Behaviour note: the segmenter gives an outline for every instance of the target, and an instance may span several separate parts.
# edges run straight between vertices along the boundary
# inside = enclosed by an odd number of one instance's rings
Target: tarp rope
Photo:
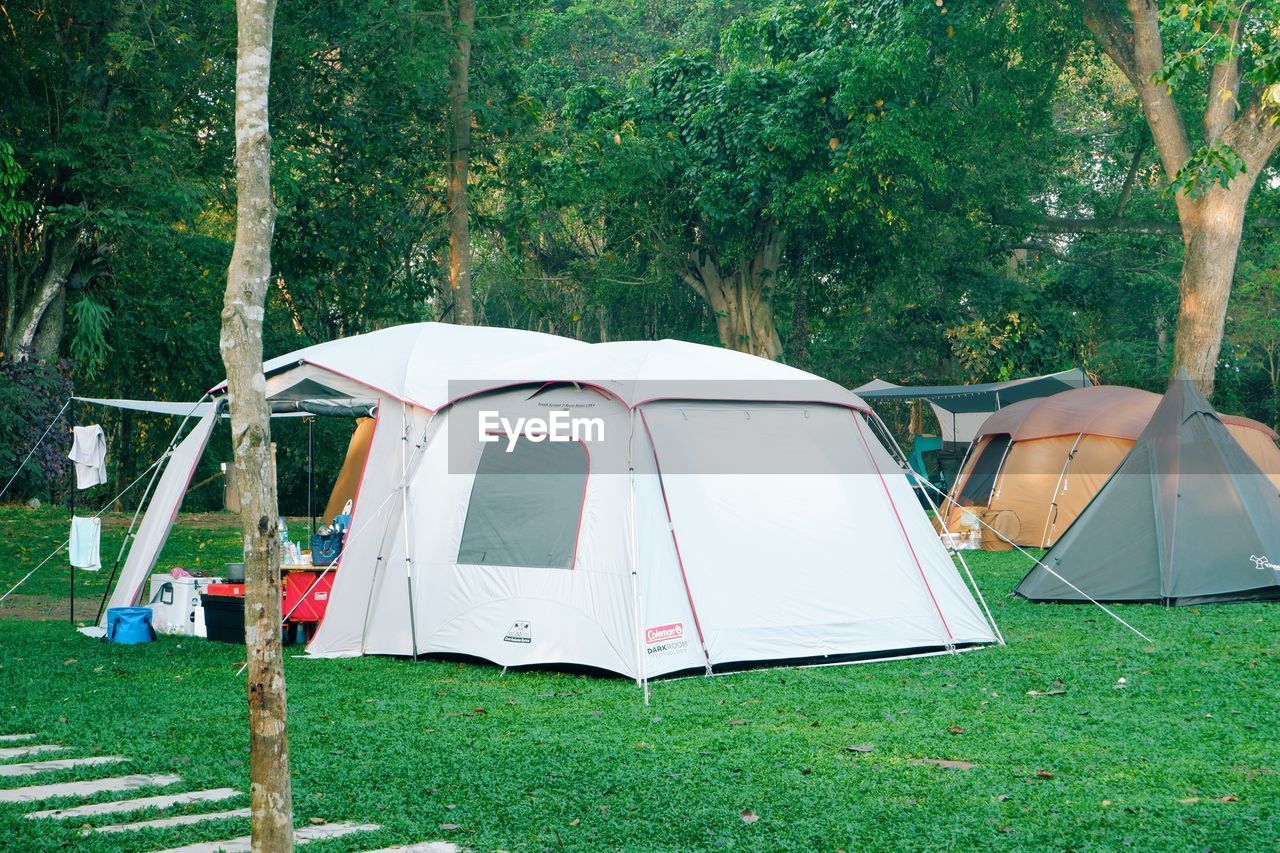
[[[15,481],[25,466],[71,404],[73,399],[69,397],[63,406],[50,422],[42,434],[30,449],[26,456],[18,466],[9,480],[0,491],[0,500]]]
[[[1061,581],[1088,601],[1101,609],[1115,620],[1138,636],[1150,643],[1156,642],[1129,623],[1113,611],[1089,595],[1055,570],[1004,535],[967,508],[956,504],[956,507],[990,531],[997,537],[1008,544],[1054,577]],[[941,494],[941,490],[912,470],[911,473],[922,486]]]
[[[952,556],[959,560],[967,578],[970,586],[977,597],[999,644],[1006,645],[1003,635],[986,600],[971,571],[968,563],[960,553],[954,549],[944,545]],[[871,423],[878,427],[893,450],[897,452],[900,466],[913,474],[917,474],[911,467],[902,449],[892,434],[879,416],[873,412],[871,414],[874,419]],[[929,495],[925,492],[930,508],[941,518],[940,510]]]
[[[133,481],[111,500],[91,518],[99,518],[117,501],[133,488],[169,455],[171,451],[167,451]],[[44,565],[58,553],[70,544],[69,538],[58,546],[32,570],[0,597],[0,604],[39,570]]]
[[[851,411],[859,436],[878,477],[902,535],[928,594],[938,615],[947,637],[947,645],[950,650],[954,645],[954,637],[929,582],[926,574],[889,489],[887,481],[881,471],[863,431],[857,412]]]

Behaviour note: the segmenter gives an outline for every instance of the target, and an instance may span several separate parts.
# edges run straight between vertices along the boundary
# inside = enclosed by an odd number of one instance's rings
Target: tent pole
[[[1053,522],[1056,530],[1056,512],[1058,497],[1061,492],[1068,469],[1083,437],[1083,433],[1079,433],[1065,460],[1052,497],[1046,517],[1041,539],[1041,548],[1050,547],[1047,541],[1050,531],[1050,524]]]
[[[402,506],[402,526],[404,534],[405,560],[405,573],[407,590],[411,640],[412,658],[415,662],[418,658],[418,646],[416,634],[416,623],[414,601],[414,587],[412,573],[412,553],[411,546],[408,489],[408,456],[407,449],[409,441],[409,416],[408,405],[402,402],[402,417],[403,423],[401,448],[402,466],[401,498]]]
[[[642,610],[639,601],[638,578],[638,536],[636,528],[635,467],[634,447],[635,431],[635,409],[630,410],[628,449],[629,502],[628,515],[628,551],[633,602],[633,617],[635,628],[637,686],[641,687],[645,705],[649,705],[649,688],[644,666]]]

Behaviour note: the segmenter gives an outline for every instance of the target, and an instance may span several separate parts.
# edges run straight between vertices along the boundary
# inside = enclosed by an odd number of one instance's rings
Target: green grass
[[[1034,605],[1007,596],[1026,566],[1018,554],[976,554],[971,563],[1010,645],[966,654],[839,667],[763,670],[727,676],[656,682],[648,707],[631,681],[532,672],[508,673],[490,666],[368,658],[339,661],[287,659],[295,813],[300,824],[311,818],[380,822],[381,833],[308,846],[319,853],[444,838],[478,849],[606,848],[653,849],[705,848],[866,850],[995,847],[1275,850],[1280,841],[1280,667],[1275,650],[1280,608],[1264,604],[1175,609],[1125,606],[1119,612],[1156,640],[1149,646],[1093,607]],[[87,754],[95,751],[131,756],[131,772],[179,772],[185,789],[248,784],[246,714],[241,648],[170,637],[140,648],[110,646],[75,635],[64,623],[7,621],[0,604],[0,732],[31,731]],[[244,826],[206,825],[100,841],[82,839],[76,826],[23,820],[21,806],[0,806],[1,848],[20,850],[143,850],[229,836]],[[224,559],[237,536],[229,526],[185,535],[170,548],[162,565]],[[0,524],[24,526],[26,539],[60,535],[65,516],[4,512]],[[972,761],[971,770],[912,764],[920,758]],[[0,566],[0,581],[21,574],[11,555]],[[97,767],[75,778],[121,772]],[[760,816],[752,825],[739,817],[746,808]]]

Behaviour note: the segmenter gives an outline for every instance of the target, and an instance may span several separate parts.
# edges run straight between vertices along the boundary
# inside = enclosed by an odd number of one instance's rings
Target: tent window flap
[[[999,434],[991,437],[975,462],[959,496],[959,500],[962,505],[986,505],[990,498],[1000,466],[1011,440],[1008,434]]]
[[[532,441],[520,437],[510,452],[505,439],[485,445],[473,484],[457,560],[459,564],[569,569],[573,568],[589,467],[588,450],[579,442]]]

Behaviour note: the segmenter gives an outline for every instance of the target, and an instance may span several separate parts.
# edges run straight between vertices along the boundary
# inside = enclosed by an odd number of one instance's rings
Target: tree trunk
[[[1174,338],[1174,358],[1176,366],[1185,368],[1207,398],[1212,398],[1216,367],[1220,352],[1228,304],[1242,232],[1245,208],[1254,182],[1242,174],[1236,178],[1227,190],[1217,186],[1205,193],[1183,219],[1186,248],[1180,282],[1180,302]]]
[[[58,360],[66,319],[67,290],[65,283],[57,292],[45,311],[32,345],[34,357],[39,362],[52,363]]]
[[[457,0],[457,17],[455,22],[448,0],[444,1],[445,26],[455,34],[455,49],[450,66],[449,94],[451,117],[451,140],[448,165],[447,202],[449,217],[449,283],[454,305],[453,312],[455,324],[470,325],[475,324],[471,280],[471,256],[469,236],[469,198],[468,187],[472,113],[469,104],[469,68],[471,49],[471,38],[475,22],[476,0]]]
[[[757,247],[755,255],[728,268],[722,267],[713,252],[696,250],[689,255],[682,277],[706,302],[714,314],[719,338],[723,347],[775,360],[782,355],[782,344],[776,327],[771,296],[786,240],[785,233],[771,229],[764,234]]]
[[[792,315],[792,319],[788,350],[788,364],[807,369],[810,357],[808,344],[809,338],[809,316],[807,300],[807,290],[808,276],[802,275],[796,278],[795,283],[796,287]]]
[[[19,315],[6,349],[13,361],[24,361],[34,348],[36,336],[50,307],[65,290],[65,286],[76,259],[78,248],[78,239],[68,236],[53,238],[49,251],[49,258],[39,285]]]
[[[250,736],[250,769],[252,849],[257,853],[293,850],[291,793],[286,724],[286,697],[281,648],[281,606],[276,486],[270,448],[269,415],[262,364],[264,306],[270,278],[270,255],[275,217],[270,181],[270,148],[268,105],[274,0],[237,0],[238,42],[236,80],[236,147],[237,213],[235,241],[224,302],[220,347],[227,374],[236,482],[239,488],[246,577],[245,617]]]

